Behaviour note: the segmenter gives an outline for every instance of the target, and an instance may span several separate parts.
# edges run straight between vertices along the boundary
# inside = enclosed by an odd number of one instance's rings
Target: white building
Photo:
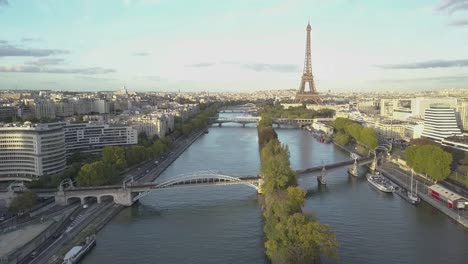
[[[433,98],[417,97],[419,98],[412,99],[411,102],[411,107],[412,117],[425,119],[424,118],[425,114],[425,110],[429,108],[432,105],[437,104],[441,104],[446,105],[452,108],[456,108],[457,106],[457,99],[455,98],[444,97],[440,98]]]
[[[65,142],[65,146],[67,153],[77,152],[75,151],[93,153],[100,152],[101,149],[106,146],[120,146],[138,144],[138,134],[136,130],[128,126],[109,126],[108,124],[96,123],[66,123],[64,126]]]
[[[55,119],[56,117],[55,113],[56,109],[55,108],[55,104],[53,101],[45,99],[39,99],[41,100],[29,101],[28,105],[32,112],[34,117],[38,119]]]
[[[380,104],[380,115],[386,117],[392,117],[394,109],[397,108],[398,104],[398,99],[381,99]]]
[[[423,123],[419,123],[413,124],[410,123],[405,126],[405,138],[408,139],[408,140],[421,138],[424,129],[424,125]]]
[[[94,102],[93,112],[95,112],[101,114],[106,114],[110,113],[110,105],[108,101],[103,99],[96,99]]]
[[[74,104],[71,102],[67,100],[65,100],[61,101],[55,102],[55,111],[56,116],[60,117],[64,117],[73,116],[75,111],[74,110]]]
[[[18,125],[10,124],[0,127],[0,177],[30,177],[34,178],[39,176],[55,174],[64,170],[66,165],[65,150],[65,142],[64,135],[61,123],[38,124],[34,125],[26,121],[23,125]]]
[[[447,105],[442,105],[438,104],[436,105],[431,105],[429,109],[428,107],[425,112],[424,125],[424,129],[422,135],[424,137],[432,139],[438,142],[440,142],[445,138],[453,136],[457,136],[461,135],[461,131],[459,127],[458,127],[456,115],[454,108]]]
[[[174,128],[174,117],[169,114],[154,114],[150,115],[144,115],[133,117],[131,121],[132,127],[138,131],[138,133],[144,132],[148,138],[152,138],[155,134],[160,138],[164,138],[166,134],[172,132]]]

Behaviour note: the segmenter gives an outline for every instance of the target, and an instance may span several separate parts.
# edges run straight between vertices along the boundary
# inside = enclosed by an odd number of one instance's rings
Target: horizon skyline
[[[253,4],[246,0],[233,3],[207,0],[196,3],[160,0],[90,1],[22,1],[0,0],[0,23],[14,25],[6,29],[0,40],[0,90],[63,90],[76,91],[117,90],[124,86],[133,91],[225,92],[230,91],[249,92],[265,90],[290,90],[299,88],[304,58],[307,19],[312,24],[312,69],[318,92],[376,91],[426,91],[468,87],[467,82],[468,52],[466,48],[468,23],[468,0],[398,1],[394,4],[380,1],[364,4],[355,0],[317,1],[258,1]]]

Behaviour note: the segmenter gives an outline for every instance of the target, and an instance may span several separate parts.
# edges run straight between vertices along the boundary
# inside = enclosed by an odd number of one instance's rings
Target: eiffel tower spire
[[[310,101],[314,102],[317,104],[323,104],[323,103],[316,90],[312,72],[311,55],[311,27],[309,22],[306,28],[307,33],[306,44],[305,56],[303,73],[300,86],[295,99],[297,102],[301,102]],[[305,90],[308,83],[309,90],[307,91]]]

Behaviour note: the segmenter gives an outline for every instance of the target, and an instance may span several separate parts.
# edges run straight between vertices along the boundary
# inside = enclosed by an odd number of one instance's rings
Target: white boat
[[[394,188],[391,182],[387,179],[381,175],[378,172],[375,174],[368,173],[366,176],[367,179],[369,183],[370,183],[375,187],[381,191],[384,192],[388,193],[392,193],[394,190]]]
[[[420,198],[417,195],[417,181],[416,184],[416,190],[413,194],[413,170],[411,170],[411,181],[410,192],[408,193],[408,197],[411,204],[416,205],[420,202]]]
[[[89,237],[86,237],[86,241],[83,245],[75,246],[66,253],[64,257],[63,264],[74,264],[79,262],[89,250],[93,248],[96,244],[96,240],[95,235],[93,235]]]

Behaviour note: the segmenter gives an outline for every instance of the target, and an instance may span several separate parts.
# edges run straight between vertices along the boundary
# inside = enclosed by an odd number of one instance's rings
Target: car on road
[[[83,208],[85,209],[88,208],[89,205],[87,204],[83,204]]]

